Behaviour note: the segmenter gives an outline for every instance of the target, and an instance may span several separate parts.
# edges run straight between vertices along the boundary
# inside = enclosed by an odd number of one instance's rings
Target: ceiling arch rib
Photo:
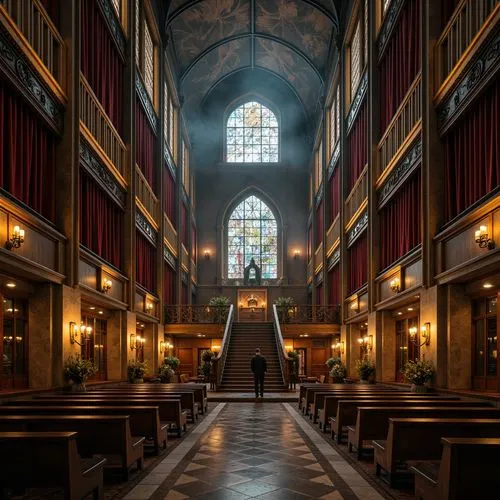
[[[235,40],[252,37],[266,39],[280,44],[295,52],[299,56],[304,59],[322,82],[323,82],[323,77],[320,71],[309,57],[299,49],[290,43],[276,36],[262,33],[256,33],[254,34],[246,33],[234,35],[220,40],[204,50],[191,61],[180,77],[181,82],[187,77],[191,69],[211,51],[233,40]]]

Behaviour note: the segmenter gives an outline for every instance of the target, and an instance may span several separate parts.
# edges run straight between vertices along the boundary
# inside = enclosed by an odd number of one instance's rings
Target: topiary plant
[[[164,365],[168,365],[171,369],[175,371],[179,366],[180,365],[180,361],[177,357],[171,356],[166,356],[164,359]]]

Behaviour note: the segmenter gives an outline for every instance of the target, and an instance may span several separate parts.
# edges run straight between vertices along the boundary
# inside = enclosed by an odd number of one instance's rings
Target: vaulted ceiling
[[[338,30],[337,0],[172,0],[166,22],[166,29],[178,66],[185,111],[189,114],[198,109],[214,88],[227,77],[240,72],[242,77],[254,68],[268,72],[290,87],[304,108],[305,113],[310,116],[314,113],[322,88],[333,36]]]

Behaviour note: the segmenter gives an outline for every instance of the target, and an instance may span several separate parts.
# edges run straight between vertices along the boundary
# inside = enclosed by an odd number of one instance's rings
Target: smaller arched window
[[[275,114],[267,107],[256,101],[250,101],[234,109],[229,115],[226,126],[226,161],[230,163],[276,163],[279,159],[279,132],[278,121]]]

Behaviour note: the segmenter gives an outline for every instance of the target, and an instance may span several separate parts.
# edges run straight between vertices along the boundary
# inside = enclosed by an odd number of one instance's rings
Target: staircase
[[[273,324],[264,322],[240,323],[234,322],[232,326],[231,335],[224,369],[222,377],[222,383],[219,390],[227,392],[254,392],[253,374],[250,367],[251,360],[256,348],[260,347],[262,355],[266,358],[268,370],[264,381],[264,392],[282,392],[286,388],[283,380],[275,338]]]

